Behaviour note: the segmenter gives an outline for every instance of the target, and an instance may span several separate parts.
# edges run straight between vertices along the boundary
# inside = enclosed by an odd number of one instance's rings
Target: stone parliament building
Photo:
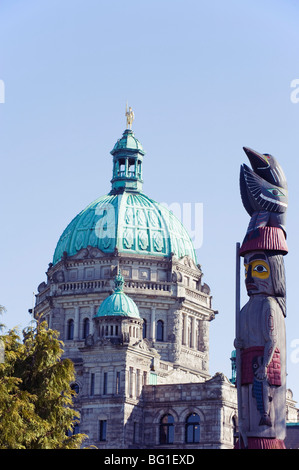
[[[113,164],[112,187],[110,193],[93,202],[73,219],[61,235],[47,273],[47,280],[39,285],[34,314],[47,320],[49,327],[59,331],[64,345],[64,355],[75,363],[76,380],[72,387],[76,390],[75,405],[80,414],[80,420],[73,431],[89,435],[83,446],[93,445],[100,449],[233,449],[237,428],[237,397],[234,383],[219,372],[212,377],[209,373],[209,324],[215,317],[209,287],[202,282],[202,274],[191,239],[180,221],[167,209],[142,192],[143,175],[142,166],[145,153],[129,125],[112,150]],[[296,405],[289,390],[286,413],[288,421],[295,425],[298,420]]]

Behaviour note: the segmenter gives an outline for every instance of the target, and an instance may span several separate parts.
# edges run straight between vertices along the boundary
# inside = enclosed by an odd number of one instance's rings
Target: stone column
[[[155,307],[152,307],[151,316],[151,338],[154,342],[156,338],[156,323],[155,319],[156,309]]]
[[[191,345],[189,345],[193,348],[195,348],[195,340],[196,328],[195,319],[192,315],[191,320]]]
[[[186,313],[182,313],[183,317],[183,345],[187,345],[188,343],[187,339],[188,331],[188,318]]]
[[[95,304],[94,306],[91,306],[91,312],[90,329],[90,333],[91,335],[94,334],[95,328],[95,324],[94,320],[93,320],[97,313],[98,308]]]

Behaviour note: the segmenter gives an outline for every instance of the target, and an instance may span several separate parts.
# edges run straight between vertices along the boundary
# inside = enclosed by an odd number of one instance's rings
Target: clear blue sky
[[[90,202],[109,191],[112,168],[110,150],[125,128],[124,112],[127,100],[135,112],[134,131],[147,153],[144,160],[144,192],[155,200],[169,204],[204,204],[203,243],[198,252],[198,261],[202,266],[205,282],[210,285],[213,297],[213,307],[220,312],[210,326],[210,373],[221,371],[230,377],[230,357],[234,340],[235,242],[243,240],[249,219],[242,205],[239,193],[239,167],[247,159],[241,147],[249,146],[263,153],[270,153],[278,158],[287,176],[290,195],[287,224],[289,253],[286,258],[288,301],[287,332],[288,384],[299,401],[299,321],[297,268],[299,260],[298,236],[299,104],[291,101],[291,82],[299,77],[299,7],[297,1],[255,0],[206,0],[62,0],[2,0],[0,4],[0,79],[5,85],[5,103],[0,103],[1,209],[0,303],[8,309],[2,321],[9,327],[29,325],[33,294],[43,280],[60,234],[72,218]],[[242,304],[248,300],[243,288]]]

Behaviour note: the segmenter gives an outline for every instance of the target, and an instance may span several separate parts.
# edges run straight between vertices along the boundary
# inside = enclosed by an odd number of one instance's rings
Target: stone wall
[[[149,448],[160,448],[159,433],[161,418],[166,414],[172,415],[174,419],[174,440],[172,444],[162,446],[169,448],[232,448],[234,441],[234,423],[233,418],[237,416],[236,401],[236,389],[222,374],[218,374],[211,379],[202,383],[192,383],[167,385],[147,386],[143,389],[144,412],[144,444]],[[195,412],[200,418],[200,438],[198,443],[186,443],[186,424],[188,416]]]

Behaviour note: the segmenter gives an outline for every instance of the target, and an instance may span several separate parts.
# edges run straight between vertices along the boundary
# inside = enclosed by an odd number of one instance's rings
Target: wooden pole
[[[241,379],[241,355],[240,348],[236,346],[236,380],[237,390],[238,412],[238,418],[239,440],[239,448],[241,448],[241,440],[243,440],[244,446],[247,449],[247,438],[242,428],[243,422],[242,402]],[[237,341],[240,337],[240,327],[239,323],[240,311],[240,251],[240,245],[239,241],[236,245],[236,277],[235,300],[235,336]]]

